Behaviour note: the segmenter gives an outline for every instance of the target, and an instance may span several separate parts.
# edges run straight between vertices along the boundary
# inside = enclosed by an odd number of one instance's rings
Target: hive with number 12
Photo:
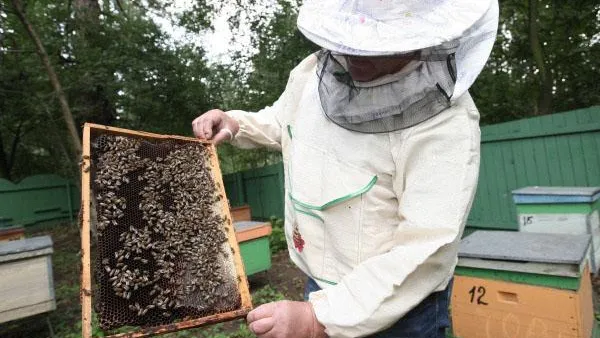
[[[97,315],[99,327],[112,337],[140,337],[181,330],[245,316],[252,307],[247,282],[226,199],[221,175],[214,145],[192,138],[153,134],[91,124],[85,124],[84,129],[82,164],[82,284],[81,288],[83,337],[92,337],[92,310]]]
[[[578,235],[493,231],[477,231],[462,240],[459,252],[459,260],[455,273],[451,304],[453,336],[463,338],[526,338],[530,337],[561,338],[571,337],[584,338],[592,337],[595,322],[592,301],[592,291],[587,254],[590,247],[591,238],[588,234]]]

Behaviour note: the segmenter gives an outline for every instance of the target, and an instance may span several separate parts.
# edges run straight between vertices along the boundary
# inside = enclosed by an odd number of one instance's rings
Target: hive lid
[[[500,231],[477,231],[461,241],[458,256],[466,258],[474,258],[507,261],[532,262],[562,264],[574,264],[579,265],[585,257],[591,239],[591,235],[550,234]]]
[[[5,242],[0,243],[0,261],[6,260],[9,256],[16,255],[20,256],[24,254],[29,257],[34,256],[38,254],[44,254],[52,252],[52,240],[50,236],[40,236],[38,237],[28,238],[20,240],[11,241]]]
[[[269,222],[251,221],[240,221],[238,222],[234,222],[234,226],[238,242],[242,242],[270,235],[272,230]]]
[[[235,231],[238,232],[249,230],[258,227],[269,225],[269,223],[257,221],[235,221],[234,224]]]
[[[536,186],[532,187],[526,187],[512,191],[513,197],[516,203],[578,203],[593,202],[600,199],[600,187],[541,187]]]

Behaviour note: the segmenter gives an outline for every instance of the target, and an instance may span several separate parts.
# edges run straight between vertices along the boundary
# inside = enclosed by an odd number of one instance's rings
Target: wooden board
[[[15,319],[21,318],[35,314],[49,311],[55,309],[55,302],[51,259],[49,255],[5,262],[0,265],[0,293],[2,296],[2,301],[0,301],[0,323]]]
[[[82,163],[82,230],[81,234],[82,260],[81,302],[82,306],[82,337],[87,338],[91,337],[92,329],[91,325],[92,301],[90,243],[90,230],[91,186],[90,157],[91,153],[90,146],[90,137],[92,130],[105,131],[112,135],[129,136],[135,136],[144,138],[166,140],[179,140],[204,144],[208,148],[209,158],[215,185],[219,193],[225,196],[224,185],[215,146],[210,142],[187,137],[172,135],[164,135],[86,123],[84,129]],[[108,337],[143,337],[197,327],[204,325],[233,319],[245,316],[252,308],[251,298],[238,243],[236,239],[231,215],[227,203],[222,202],[222,215],[226,216],[225,227],[229,245],[233,250],[233,261],[238,279],[238,288],[241,298],[241,304],[239,309],[232,311],[155,327],[144,328],[138,331],[114,335]]]
[[[593,323],[593,310],[591,292],[591,283],[587,267],[583,273],[581,288],[576,291],[558,289],[464,276],[455,276],[452,294],[452,324],[454,336],[465,338],[485,338],[508,337],[514,338],[541,337],[557,338],[562,337],[576,337],[585,338],[590,337]]]
[[[5,241],[10,241],[17,240],[25,238],[24,233],[24,228],[22,227],[10,227],[8,228],[0,229],[0,242]]]
[[[271,226],[269,222],[251,222],[257,224],[250,227],[240,229],[236,227],[236,238],[239,243],[258,238],[268,236],[271,234],[272,230]],[[235,222],[238,223],[250,223],[248,222]]]
[[[529,273],[555,276],[574,277],[580,277],[583,267],[584,266],[578,267],[577,265],[544,263],[526,262],[517,262],[468,258],[459,258],[457,266],[490,270],[511,271]]]
[[[81,224],[81,265],[82,269],[81,273],[80,300],[82,308],[82,337],[87,338],[92,336],[92,317],[91,266],[90,243],[90,213],[91,203],[90,198],[91,196],[90,177],[91,179],[90,168],[91,163],[90,158],[90,126],[86,124],[84,127],[83,136],[82,161],[81,166],[82,171],[81,178],[81,187],[82,191],[81,196],[82,200],[81,207],[81,213],[82,217]]]
[[[251,211],[250,206],[246,205],[244,206],[230,208],[230,211],[234,222],[243,221],[250,221],[251,219]]]
[[[2,323],[10,321],[28,317],[47,312],[54,311],[56,308],[56,302],[53,300],[49,300],[41,303],[27,305],[23,307],[15,309],[5,312],[0,312],[0,323]]]

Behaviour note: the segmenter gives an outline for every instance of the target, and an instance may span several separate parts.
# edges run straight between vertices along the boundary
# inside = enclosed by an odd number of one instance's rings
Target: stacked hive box
[[[252,221],[239,221],[234,223],[237,239],[239,243],[246,274],[249,276],[267,270],[271,267],[271,256],[268,236],[271,234],[271,227],[269,223]]]
[[[460,338],[535,337],[557,338],[563,337],[591,338],[594,320],[591,283],[585,257],[589,249],[590,235],[565,235],[532,233],[477,231],[462,241],[459,253],[459,261],[456,269],[451,304],[453,335]]]
[[[513,199],[516,205],[519,223],[519,230],[523,232],[578,234],[588,234],[592,235],[591,249],[588,257],[591,271],[597,274],[600,261],[600,187],[527,187],[513,191]]]
[[[51,255],[53,251],[51,238],[47,236],[31,238],[0,243],[0,281],[0,323],[54,310],[56,307],[53,284],[52,264]]]

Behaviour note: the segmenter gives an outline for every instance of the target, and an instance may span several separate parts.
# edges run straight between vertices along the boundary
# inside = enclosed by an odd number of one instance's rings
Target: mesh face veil
[[[499,9],[497,0],[415,1],[399,0],[375,1],[354,0],[350,1],[335,0],[329,1],[306,0],[300,9],[298,19],[298,28],[310,40],[322,47],[317,68],[319,97],[324,112],[330,120],[346,129],[367,133],[387,132],[410,127],[422,122],[440,113],[466,92],[482,70],[492,50],[498,26]],[[358,82],[349,75],[344,57],[335,53],[364,57],[417,55],[414,59],[399,72],[366,83]]]
[[[333,122],[346,129],[364,133],[376,133],[389,132],[410,127],[422,122],[438,114],[450,106],[456,80],[455,54],[458,46],[458,42],[452,42],[410,54],[410,62],[397,73],[386,75],[368,82],[359,82],[352,79],[345,57],[324,49],[318,53],[317,73],[319,81],[318,92],[321,105],[326,116]]]

